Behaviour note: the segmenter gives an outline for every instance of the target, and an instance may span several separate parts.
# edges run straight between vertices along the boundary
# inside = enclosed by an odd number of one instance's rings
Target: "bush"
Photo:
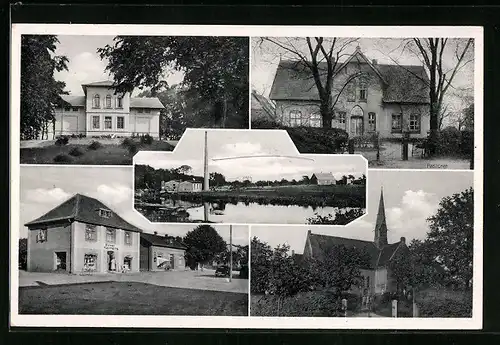
[[[239,277],[243,279],[248,279],[249,275],[249,272],[248,265],[243,265],[240,270]]]
[[[75,147],[73,148],[69,151],[69,155],[73,156],[74,157],[78,157],[83,155],[84,154],[83,149],[82,151],[79,147]]]
[[[134,142],[133,141],[130,145],[129,143],[128,150],[131,155],[135,155],[133,154],[137,153],[138,149],[137,144]]]
[[[461,134],[460,152],[465,155],[469,156],[473,155],[474,149],[474,132],[472,131],[462,131]]]
[[[69,163],[73,161],[72,157],[65,154],[60,154],[56,156],[55,156],[53,160],[54,162],[59,163]]]
[[[141,136],[140,142],[141,140],[141,144],[150,145],[152,144],[154,140],[153,137],[148,134],[147,134],[143,136]]]
[[[79,135],[78,133],[78,138],[82,138],[86,137],[85,134],[81,133]]]
[[[100,149],[103,145],[99,142],[97,141],[93,141],[89,144],[88,149],[91,150],[96,150]]]
[[[133,139],[126,137],[128,138],[123,139],[121,143],[121,146],[126,147],[128,148],[130,145],[135,144],[135,141]]]
[[[69,140],[70,139],[66,136],[61,136],[57,138],[55,142],[55,145],[59,146],[63,146],[68,144]]]
[[[421,317],[472,317],[472,295],[473,294],[459,291],[448,292],[444,291],[437,291],[439,292],[423,293],[419,294],[417,302]]]
[[[300,127],[294,127],[286,129],[290,137],[301,154],[302,153],[317,153],[326,154],[341,153],[345,151],[348,139],[348,135],[346,131],[342,129],[332,128]]]
[[[438,139],[438,153],[444,155],[455,155],[460,152],[461,137],[461,133],[457,128],[453,127],[447,127],[439,132]]]
[[[273,121],[268,119],[256,119],[251,121],[251,128],[254,129],[282,129],[282,126],[276,122]]]

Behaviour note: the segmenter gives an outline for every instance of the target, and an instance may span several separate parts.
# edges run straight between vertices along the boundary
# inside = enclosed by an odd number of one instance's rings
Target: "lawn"
[[[132,165],[132,159],[135,153],[130,151],[128,147],[120,144],[104,144],[99,148],[95,150],[89,149],[89,144],[71,143],[71,141],[67,145],[59,146],[53,144],[48,146],[40,147],[20,148],[20,164],[57,164],[98,165]],[[136,142],[137,151],[143,150],[146,151],[172,151],[175,146],[163,141],[156,140],[151,144],[147,144]],[[59,155],[64,155],[67,160],[63,162],[57,162],[53,159]],[[73,156],[69,153],[73,150],[79,150],[82,154],[79,156]]]
[[[103,282],[101,283],[94,283],[32,287],[23,287],[19,289],[19,314],[63,314],[70,315],[74,314],[97,315],[193,315],[248,316],[248,294],[166,287],[136,282]]]

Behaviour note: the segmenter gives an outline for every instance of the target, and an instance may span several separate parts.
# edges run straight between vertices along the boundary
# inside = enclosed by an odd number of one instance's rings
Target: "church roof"
[[[364,58],[360,63],[365,63],[372,67],[384,82],[382,101],[388,103],[418,103],[425,104],[429,103],[429,82],[427,74],[423,66],[413,65],[379,64],[372,64]],[[319,101],[319,95],[311,72],[304,62],[293,60],[281,60],[278,65],[269,98],[273,100]],[[326,78],[327,64],[325,61],[319,63],[320,78]],[[334,75],[352,61],[352,56],[346,62],[337,64],[335,68]],[[359,54],[364,57],[359,51],[352,55]]]
[[[84,223],[109,227],[137,232],[142,232],[142,230],[131,224],[126,221],[100,201],[94,198],[79,194],[75,194],[74,196],[67,200],[40,217],[32,221],[25,224],[29,229],[34,229],[39,228],[50,223],[61,221],[76,221]],[[111,211],[111,215],[107,218],[99,216],[99,210],[101,209]]]

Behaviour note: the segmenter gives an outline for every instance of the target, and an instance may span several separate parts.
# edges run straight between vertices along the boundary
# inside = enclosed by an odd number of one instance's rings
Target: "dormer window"
[[[113,106],[111,105],[112,103],[111,95],[108,94],[106,97],[106,104],[105,102],[106,108],[110,108]]]
[[[99,216],[103,217],[104,218],[110,218],[111,216],[111,211],[109,210],[103,209],[99,209]]]
[[[93,98],[93,108],[100,108],[100,96],[97,94],[95,94]]]

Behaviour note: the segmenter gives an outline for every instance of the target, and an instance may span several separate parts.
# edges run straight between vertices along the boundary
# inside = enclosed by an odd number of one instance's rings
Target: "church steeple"
[[[375,228],[375,237],[374,241],[376,246],[380,248],[388,244],[387,235],[387,230],[388,232],[386,221],[385,212],[385,208],[383,196],[383,188],[381,188],[381,191],[379,205]]]

